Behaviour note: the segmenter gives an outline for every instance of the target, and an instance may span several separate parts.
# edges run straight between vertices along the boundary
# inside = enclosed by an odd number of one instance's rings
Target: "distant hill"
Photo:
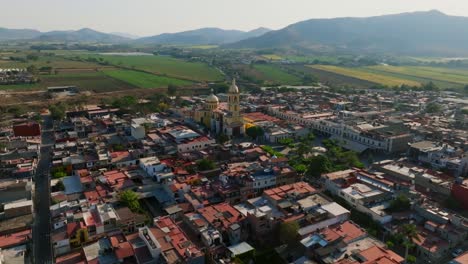
[[[324,49],[366,52],[388,52],[406,54],[425,54],[455,56],[468,55],[468,18],[447,15],[435,10],[430,11],[407,13],[361,18],[313,19],[293,24],[282,29],[268,32],[260,36],[247,39],[224,46],[228,48],[298,48],[316,50]]]
[[[137,42],[147,44],[169,44],[188,45],[211,44],[223,44],[235,42],[245,39],[260,36],[264,34],[270,30],[265,28],[260,28],[250,31],[246,32],[238,30],[226,30],[218,28],[202,28],[200,29],[187,31],[176,33],[166,33],[154,36],[146,37],[138,39]]]
[[[42,32],[36,30],[30,29],[13,29],[1,28],[0,26],[0,41],[10,40],[14,40],[29,39],[34,38],[40,35],[41,33]]]
[[[73,31],[52,31],[44,33],[39,36],[34,40],[46,41],[69,42],[89,42],[110,43],[127,42],[131,39],[111,34],[99,32],[88,28],[84,28],[79,30]]]
[[[108,33],[110,34],[126,38],[131,39],[137,39],[141,37],[139,36],[127,33],[121,32],[110,32],[112,33]]]

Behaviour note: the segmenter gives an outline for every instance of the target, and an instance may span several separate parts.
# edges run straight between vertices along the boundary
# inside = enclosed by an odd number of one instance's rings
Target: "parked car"
[[[452,250],[452,255],[454,258],[457,257],[463,253],[463,250],[460,248],[455,249],[453,252]]]

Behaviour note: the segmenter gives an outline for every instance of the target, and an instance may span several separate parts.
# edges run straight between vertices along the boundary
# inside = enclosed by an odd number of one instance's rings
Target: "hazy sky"
[[[412,11],[419,11],[437,9],[445,13],[453,15],[468,16],[468,1],[464,0],[0,0],[2,11],[0,17],[0,27],[15,28],[34,28],[42,31],[55,30],[76,29],[88,27],[105,32],[125,32],[142,36],[151,35],[167,32],[174,32],[205,27],[218,27],[228,29],[250,30],[261,26],[274,29],[278,29],[295,22],[312,18],[324,18],[348,16],[369,16]]]

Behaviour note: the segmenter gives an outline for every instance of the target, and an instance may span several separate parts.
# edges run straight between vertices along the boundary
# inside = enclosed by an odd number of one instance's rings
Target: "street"
[[[50,222],[50,180],[49,167],[52,161],[51,146],[54,142],[54,137],[52,128],[53,126],[51,117],[48,115],[44,117],[44,121],[42,129],[41,143],[41,153],[34,179],[35,179],[35,206],[33,230],[33,255],[34,263],[53,263],[52,249],[51,245],[50,234],[51,229]]]

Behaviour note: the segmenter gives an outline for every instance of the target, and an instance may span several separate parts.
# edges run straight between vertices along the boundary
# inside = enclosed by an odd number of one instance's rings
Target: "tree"
[[[31,60],[36,61],[40,58],[36,55],[34,54],[28,54],[26,57],[27,60]]]
[[[141,211],[141,207],[139,202],[139,198],[137,194],[134,191],[130,190],[126,190],[122,192],[121,192],[119,196],[119,200],[133,212],[139,212]]]
[[[247,127],[246,132],[245,130],[246,134],[254,140],[255,140],[260,137],[264,135],[264,130],[260,127],[256,126],[252,126],[248,128]]]
[[[214,161],[207,159],[202,159],[198,161],[197,162],[197,166],[198,170],[203,171],[207,170],[211,170],[215,169],[216,165],[214,162]]]
[[[285,222],[281,223],[279,231],[280,241],[287,244],[290,244],[296,240],[299,228],[299,224],[295,221],[291,221],[293,222]]]
[[[306,175],[310,177],[317,178],[321,176],[321,174],[331,172],[332,168],[332,165],[328,157],[327,157],[323,155],[318,155],[308,159],[308,163],[309,165],[307,170]]]
[[[416,263],[416,257],[412,255],[408,255],[407,262],[410,263]]]
[[[62,181],[63,180],[60,180],[56,183],[55,188],[59,191],[64,191],[65,189],[65,187]]]
[[[415,225],[413,224],[406,224],[402,226],[402,234],[404,238],[404,240],[403,244],[405,247],[405,259],[408,260],[408,258],[409,248],[413,246],[413,240],[415,240],[419,241],[419,238],[417,229]]]
[[[394,243],[393,242],[389,240],[389,241],[386,242],[386,246],[389,248],[393,248],[394,247]]]
[[[223,144],[227,142],[229,139],[229,137],[223,133],[222,133],[218,135],[216,139],[217,140],[219,144]]]
[[[401,194],[399,195],[398,195],[396,199],[395,199],[390,202],[389,211],[394,212],[399,212],[404,211],[410,209],[411,205],[410,201],[405,195]]]
[[[159,110],[162,112],[164,112],[169,109],[169,105],[163,102],[160,102],[158,105]]]
[[[66,108],[64,104],[58,103],[59,104],[51,105],[49,108],[49,110],[53,119],[57,120],[61,120],[65,118],[65,114]]]
[[[31,65],[27,67],[27,71],[31,74],[36,75],[38,74],[38,70],[36,66],[35,65]]]
[[[294,145],[294,140],[291,138],[285,138],[281,139],[277,142],[285,146],[289,147],[293,147]]]
[[[437,113],[441,112],[442,108],[439,104],[435,102],[430,102],[432,103],[427,104],[425,109],[426,113]]]
[[[304,141],[304,140],[300,142],[299,143],[297,146],[296,151],[299,156],[302,157],[306,154],[310,152],[310,143],[308,141]]]
[[[167,88],[167,92],[169,96],[175,96],[178,90],[178,87],[174,85],[170,84],[169,84]]]

